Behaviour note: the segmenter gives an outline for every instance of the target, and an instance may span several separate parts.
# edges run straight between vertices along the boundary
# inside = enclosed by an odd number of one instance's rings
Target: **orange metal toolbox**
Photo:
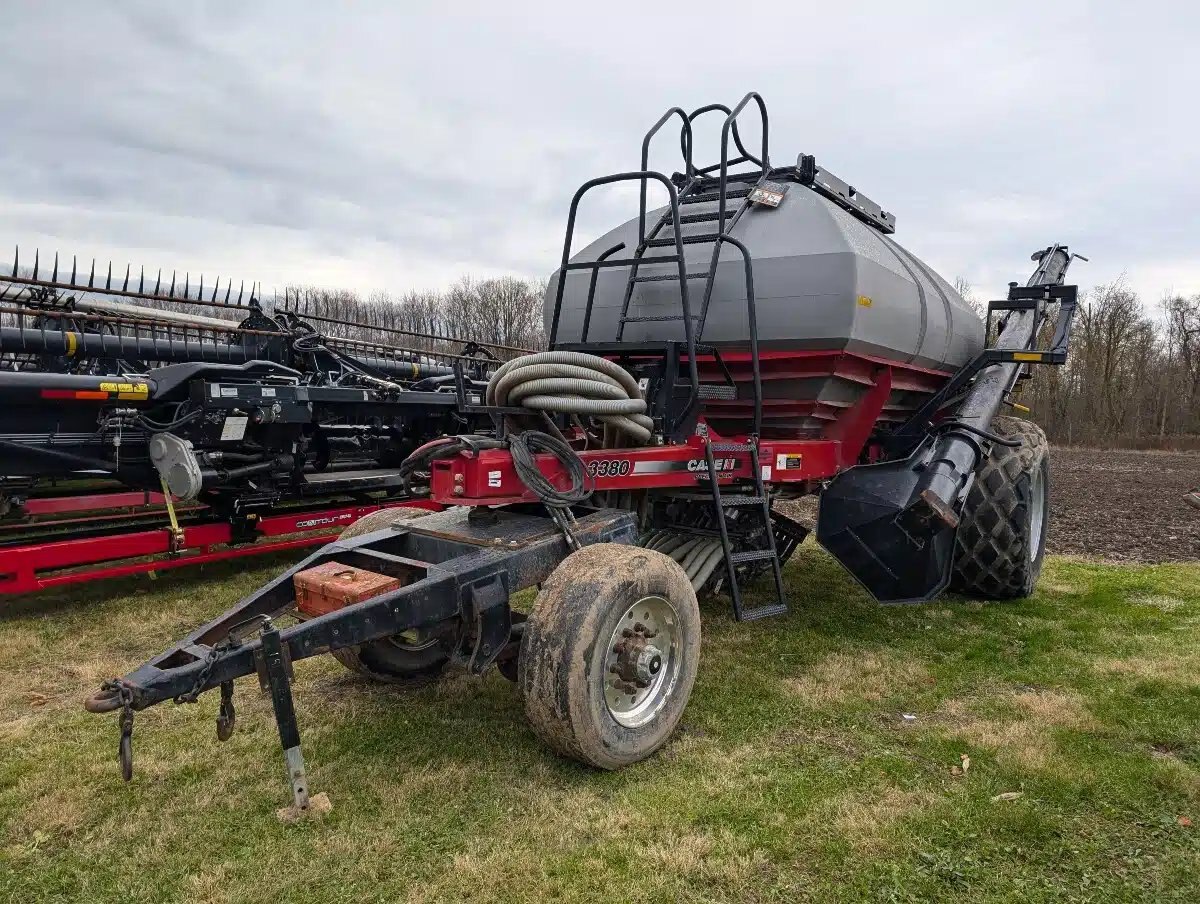
[[[294,581],[298,611],[310,617],[316,617],[396,589],[407,582],[403,579],[335,562],[327,562],[295,574]]]

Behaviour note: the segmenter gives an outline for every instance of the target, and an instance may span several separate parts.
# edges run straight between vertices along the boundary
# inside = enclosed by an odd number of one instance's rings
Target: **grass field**
[[[1200,564],[1120,568],[1053,559],[1034,600],[997,606],[952,599],[921,607],[877,608],[822,553],[809,547],[788,569],[794,612],[776,622],[736,625],[717,599],[705,603],[704,657],[692,703],[674,740],[654,759],[616,774],[599,774],[549,755],[526,728],[515,689],[497,674],[406,692],[365,684],[327,657],[298,664],[296,697],[313,791],[328,792],[335,808],[321,819],[288,826],[275,817],[287,794],[269,705],[249,680],[239,681],[239,730],[226,745],[214,739],[215,694],[192,706],[160,706],[136,719],[134,782],[124,786],[116,772],[116,717],[89,716],[78,703],[103,679],[126,671],[275,572],[280,564],[89,587],[24,605],[0,619],[0,901],[526,901],[1185,900],[1200,899]]]

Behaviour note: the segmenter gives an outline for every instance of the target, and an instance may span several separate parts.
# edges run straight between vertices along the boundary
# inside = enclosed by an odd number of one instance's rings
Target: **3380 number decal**
[[[587,467],[588,474],[593,477],[621,477],[626,476],[631,472],[632,464],[628,459],[600,459],[589,461]]]

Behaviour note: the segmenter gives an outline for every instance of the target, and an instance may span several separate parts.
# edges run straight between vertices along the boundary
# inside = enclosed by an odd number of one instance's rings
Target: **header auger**
[[[889,602],[927,600],[950,584],[979,596],[1012,597],[1029,593],[1041,566],[1049,484],[1044,436],[1033,424],[996,413],[1016,393],[1025,365],[1065,361],[1075,294],[1063,279],[1070,253],[1056,245],[1040,253],[1038,274],[991,309],[1001,317],[997,346],[985,348],[985,326],[946,282],[892,239],[895,217],[802,154],[793,166],[771,164],[766,105],[753,93],[736,105],[669,110],[645,135],[638,169],[590,180],[571,201],[564,249],[544,302],[550,351],[512,360],[492,373],[480,397],[460,367],[454,373],[451,416],[471,425],[414,448],[398,468],[409,496],[447,510],[421,517],[379,511],[146,664],[107,685],[87,702],[93,712],[121,710],[126,742],[135,710],[222,688],[220,737],[229,736],[234,679],[256,672],[272,697],[296,806],[304,808],[308,792],[286,665],[325,651],[370,678],[405,684],[454,668],[478,674],[494,665],[519,686],[532,727],[554,750],[596,767],[612,769],[647,757],[669,737],[687,702],[699,659],[699,594],[726,592],[739,621],[782,615],[789,607],[781,568],[808,531],[773,507],[780,498],[821,495],[817,537],[878,600]],[[640,185],[637,216],[580,250],[574,248],[576,213],[590,192],[628,181]],[[667,123],[679,121],[683,169],[672,176],[648,170],[648,147]],[[694,157],[692,125],[699,115],[723,115],[718,161],[701,167]],[[509,596],[533,585],[541,590],[528,616],[510,609]],[[738,128],[748,110],[757,119],[762,144],[748,152]],[[434,404],[411,386],[396,397],[415,411]],[[1050,348],[1036,346],[1043,325],[1057,317]],[[649,209],[650,185],[659,186],[667,205]],[[768,593],[746,591],[766,576]]]

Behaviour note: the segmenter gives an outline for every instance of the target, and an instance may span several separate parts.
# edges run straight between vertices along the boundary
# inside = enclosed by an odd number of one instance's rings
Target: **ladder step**
[[[680,241],[683,245],[709,243],[715,242],[719,234],[700,234],[696,235],[683,236]],[[646,244],[650,248],[661,247],[676,246],[676,237],[668,237],[666,238],[657,238],[648,240]]]
[[[715,452],[753,451],[754,445],[747,443],[724,442],[713,442],[708,445]]]
[[[680,219],[681,224],[704,222],[716,222],[719,218],[719,212],[715,211],[710,213],[706,213],[682,215]],[[736,208],[732,210],[726,209],[725,218],[729,219],[735,216],[737,212]]]
[[[751,621],[774,616],[786,614],[789,610],[785,603],[773,603],[749,609],[742,610],[739,621]]]
[[[689,204],[711,202],[718,201],[720,197],[720,191],[712,191],[699,194],[686,196],[679,199],[679,204]],[[748,196],[753,188],[742,188],[740,189],[731,189],[726,192],[726,198],[739,198]]]
[[[681,321],[685,319],[683,315],[665,315],[661,316],[648,316],[626,317],[619,318],[621,323],[650,322],[662,322]],[[691,315],[692,320],[700,320],[699,315]]]
[[[753,550],[733,553],[729,558],[729,563],[735,565],[755,561],[763,561],[775,559],[777,554],[775,550]]]
[[[664,281],[679,281],[678,273],[670,273],[672,274],[641,276],[643,275],[636,276],[631,280],[636,283]],[[707,278],[708,273],[687,273],[684,278],[691,279],[696,279]]]
[[[723,384],[700,384],[698,397],[702,400],[724,400],[731,401],[737,399],[737,387]]]
[[[768,497],[764,496],[733,496],[722,494],[721,499],[721,503],[722,507],[734,507],[756,505],[763,505],[768,501]]]

